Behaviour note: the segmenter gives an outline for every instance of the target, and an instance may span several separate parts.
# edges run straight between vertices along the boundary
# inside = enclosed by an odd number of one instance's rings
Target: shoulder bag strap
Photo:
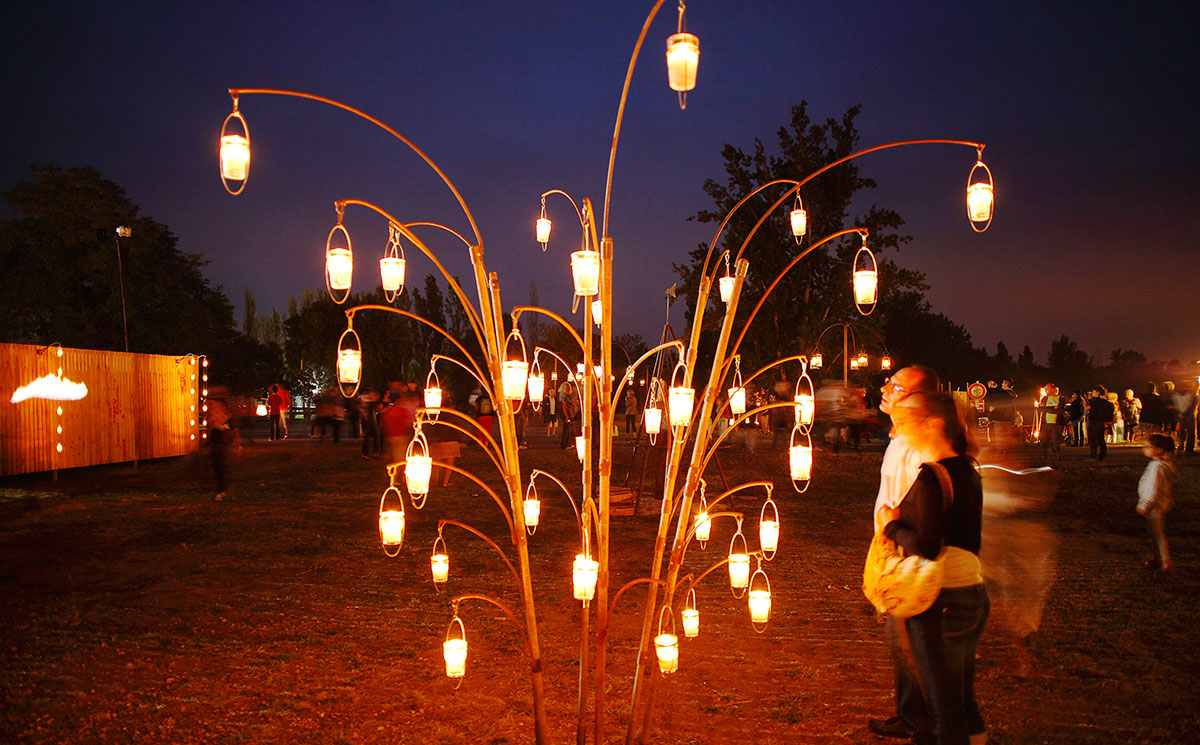
[[[943,509],[948,510],[953,501],[953,485],[952,480],[946,468],[938,462],[930,462],[925,464],[934,472],[940,484],[943,497]]]

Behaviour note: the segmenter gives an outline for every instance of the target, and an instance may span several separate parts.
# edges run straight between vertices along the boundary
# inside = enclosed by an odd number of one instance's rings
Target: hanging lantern
[[[380,540],[386,554],[390,557],[398,555],[403,540],[405,524],[405,516],[402,499],[399,491],[394,485],[390,485],[381,496],[378,520]],[[389,495],[394,495],[393,503],[389,504]]]
[[[979,158],[968,175],[967,198],[967,211],[972,228],[977,232],[985,232],[989,226],[993,216],[994,196],[993,180],[990,170],[982,161],[982,148],[979,148]],[[975,181],[976,172],[982,168],[981,178],[986,180]]]
[[[678,638],[674,631],[673,615],[669,612],[669,606],[664,605],[661,610],[658,627],[658,633],[654,639],[656,654],[660,671],[664,674],[668,674],[676,672],[678,668]],[[671,619],[671,627],[669,631],[663,631],[663,621],[667,618]]]
[[[544,395],[545,389],[545,379],[543,374],[539,372],[528,376],[527,388],[530,401],[534,403],[535,407],[540,405]]]
[[[598,294],[600,259],[599,252],[587,249],[571,253],[571,262],[575,294],[582,297],[591,297]]]
[[[465,638],[465,628],[456,613],[447,630],[443,650],[447,676],[451,678],[461,678],[465,676],[465,668],[467,656],[467,642]],[[455,625],[459,628],[460,634],[457,638],[450,636]]]
[[[668,411],[670,424],[674,427],[685,427],[690,423],[694,401],[695,393],[693,389],[684,385],[687,371],[684,362],[680,360],[673,371],[668,400]],[[684,374],[683,379],[678,378],[681,370]]]
[[[855,303],[860,314],[869,315],[874,309],[877,298],[877,290],[878,274],[877,265],[873,254],[867,246],[864,237],[863,244],[855,255],[853,278],[853,288]],[[860,259],[864,255],[870,264],[864,263],[860,269]],[[864,311],[864,306],[868,306],[870,308]]]
[[[813,369],[821,369],[823,366],[823,356],[820,352],[816,352],[810,357],[809,367]]]
[[[352,282],[353,260],[351,239],[341,221],[341,212],[339,209],[338,222],[331,230],[327,239],[325,270],[327,289],[335,303],[340,304],[344,303],[348,298]],[[345,245],[335,245],[335,235],[340,232],[344,238]]]
[[[802,430],[799,426],[795,426],[791,434],[789,452],[789,471],[794,487],[800,493],[806,491],[811,479],[811,475],[813,459],[811,443],[811,439],[807,431]],[[804,438],[804,442],[797,442],[798,433]]]
[[[443,398],[443,390],[439,387],[426,387],[423,392],[423,400],[425,408],[430,409],[436,409],[441,407]]]
[[[856,360],[859,368],[865,368],[869,365],[869,360],[868,355],[864,352],[860,352]]]
[[[780,523],[778,509],[769,493],[768,497],[760,512],[759,534],[760,544],[764,558],[769,561],[773,558],[778,546],[780,530]],[[767,506],[771,507],[772,514],[767,516]]]
[[[360,381],[362,360],[361,359],[361,350],[355,349],[342,349],[339,353],[337,367],[338,371],[339,383],[356,384]]]
[[[429,454],[428,444],[423,432],[418,430],[416,434],[409,443],[405,457],[405,482],[416,509],[420,509],[428,493],[432,469],[432,460]],[[422,453],[417,454],[414,449],[419,445]]]
[[[752,622],[755,626],[755,631],[761,631],[758,625],[764,625],[769,621],[771,605],[771,593],[769,579],[760,566],[756,570],[751,580],[748,601]],[[758,588],[754,588],[754,581],[762,576],[762,583]]]
[[[792,210],[789,214],[790,225],[793,236],[799,241],[806,235],[807,229],[807,213],[805,209],[798,208]]]
[[[648,407],[644,411],[644,423],[647,434],[656,435],[661,431],[662,413],[662,409],[657,407]]]
[[[432,579],[436,586],[446,583],[448,579],[449,561],[448,555],[444,541],[440,532],[434,543],[431,555],[431,569]],[[442,546],[439,552],[439,542]]]
[[[720,297],[722,301],[727,304],[731,301],[735,282],[735,278],[731,276],[723,276],[718,281]]]
[[[237,195],[244,190],[250,163],[250,145],[247,122],[239,111],[236,96],[233,100],[233,109],[223,122],[219,139],[219,151],[220,171],[223,185],[230,194]],[[235,120],[240,124],[242,134],[228,132],[229,124]],[[241,182],[235,190],[230,188],[230,181]]]
[[[505,354],[507,355],[514,339],[520,351],[520,358],[507,358],[503,365],[502,372],[502,384],[503,394],[506,399],[517,401],[523,400],[525,395],[528,376],[528,366],[523,339],[518,328],[514,327],[505,344]]]
[[[679,92],[686,92],[694,89],[698,64],[699,49],[698,38],[694,35],[684,32],[671,35],[667,41],[667,59],[669,87],[673,90]]]
[[[744,590],[748,586],[750,577],[749,564],[750,559],[747,544],[742,531],[741,519],[739,518],[737,530],[731,540],[728,558],[728,566],[731,588],[734,592],[734,596],[740,598],[743,594],[738,590]]]
[[[257,404],[256,411],[256,416],[264,417],[268,415],[268,408],[266,403],[261,402]]]
[[[601,325],[603,316],[603,305],[601,300],[597,299],[592,301],[590,308],[591,308],[591,315],[594,325],[598,326]]]
[[[536,529],[540,516],[540,500],[535,498],[531,499],[528,498],[523,501],[523,510],[524,522],[531,535]]]
[[[406,260],[396,257],[385,257],[380,260],[381,281],[383,289],[387,292],[395,293],[404,285]]]
[[[735,416],[739,416],[745,413],[746,409],[746,389],[741,386],[728,390],[731,411]]]
[[[545,217],[539,217],[536,222],[536,231],[537,241],[545,247],[548,242],[550,236],[552,224],[551,220]]]
[[[892,369],[892,360],[890,356],[884,355],[880,360],[880,366],[882,370],[888,370]]]
[[[857,357],[850,360],[849,366],[851,370],[855,370],[859,369],[860,363]]]
[[[585,435],[580,435],[575,438],[575,442],[578,459],[583,462],[585,458],[587,445],[587,439]]]
[[[711,518],[708,514],[702,500],[701,510],[694,518],[694,531],[696,539],[700,542],[701,548],[704,548],[704,544],[709,540],[711,533]]]
[[[578,600],[589,601],[594,597],[598,571],[598,562],[590,559],[584,554],[580,554],[575,557],[573,568],[573,578],[574,598]]]
[[[699,635],[699,613],[696,607],[696,598],[694,588],[690,588],[685,604],[685,607],[681,614],[682,623],[685,637],[693,638]]]

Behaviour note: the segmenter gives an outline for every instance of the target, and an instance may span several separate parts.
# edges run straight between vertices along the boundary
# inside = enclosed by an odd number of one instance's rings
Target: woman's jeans
[[[990,599],[983,584],[963,588],[943,589],[929,610],[906,620],[906,626],[929,706],[934,717],[938,745],[968,745],[969,735],[981,733],[986,729],[975,698],[974,688],[976,647],[989,613]]]

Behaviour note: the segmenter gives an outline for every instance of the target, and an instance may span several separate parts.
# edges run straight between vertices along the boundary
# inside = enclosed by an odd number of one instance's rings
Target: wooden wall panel
[[[15,344],[0,344],[0,476],[181,455],[197,450],[199,433],[197,412],[200,369],[193,358],[65,348],[60,358],[57,349]],[[16,404],[10,402],[15,389],[41,376],[57,373],[60,360],[65,379],[86,384],[89,392],[83,400],[60,402],[32,398]],[[60,454],[55,446],[61,441],[63,448]]]

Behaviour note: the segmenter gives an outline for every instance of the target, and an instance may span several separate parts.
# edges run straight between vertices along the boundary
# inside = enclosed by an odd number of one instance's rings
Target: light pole
[[[126,303],[124,290],[122,261],[120,247],[120,238],[124,237],[127,238],[131,236],[131,228],[127,226],[120,226],[115,229],[115,235],[114,239],[116,246],[116,250],[118,265],[118,270],[122,309],[122,313],[124,337],[125,351],[129,353],[129,343],[126,310]]]

